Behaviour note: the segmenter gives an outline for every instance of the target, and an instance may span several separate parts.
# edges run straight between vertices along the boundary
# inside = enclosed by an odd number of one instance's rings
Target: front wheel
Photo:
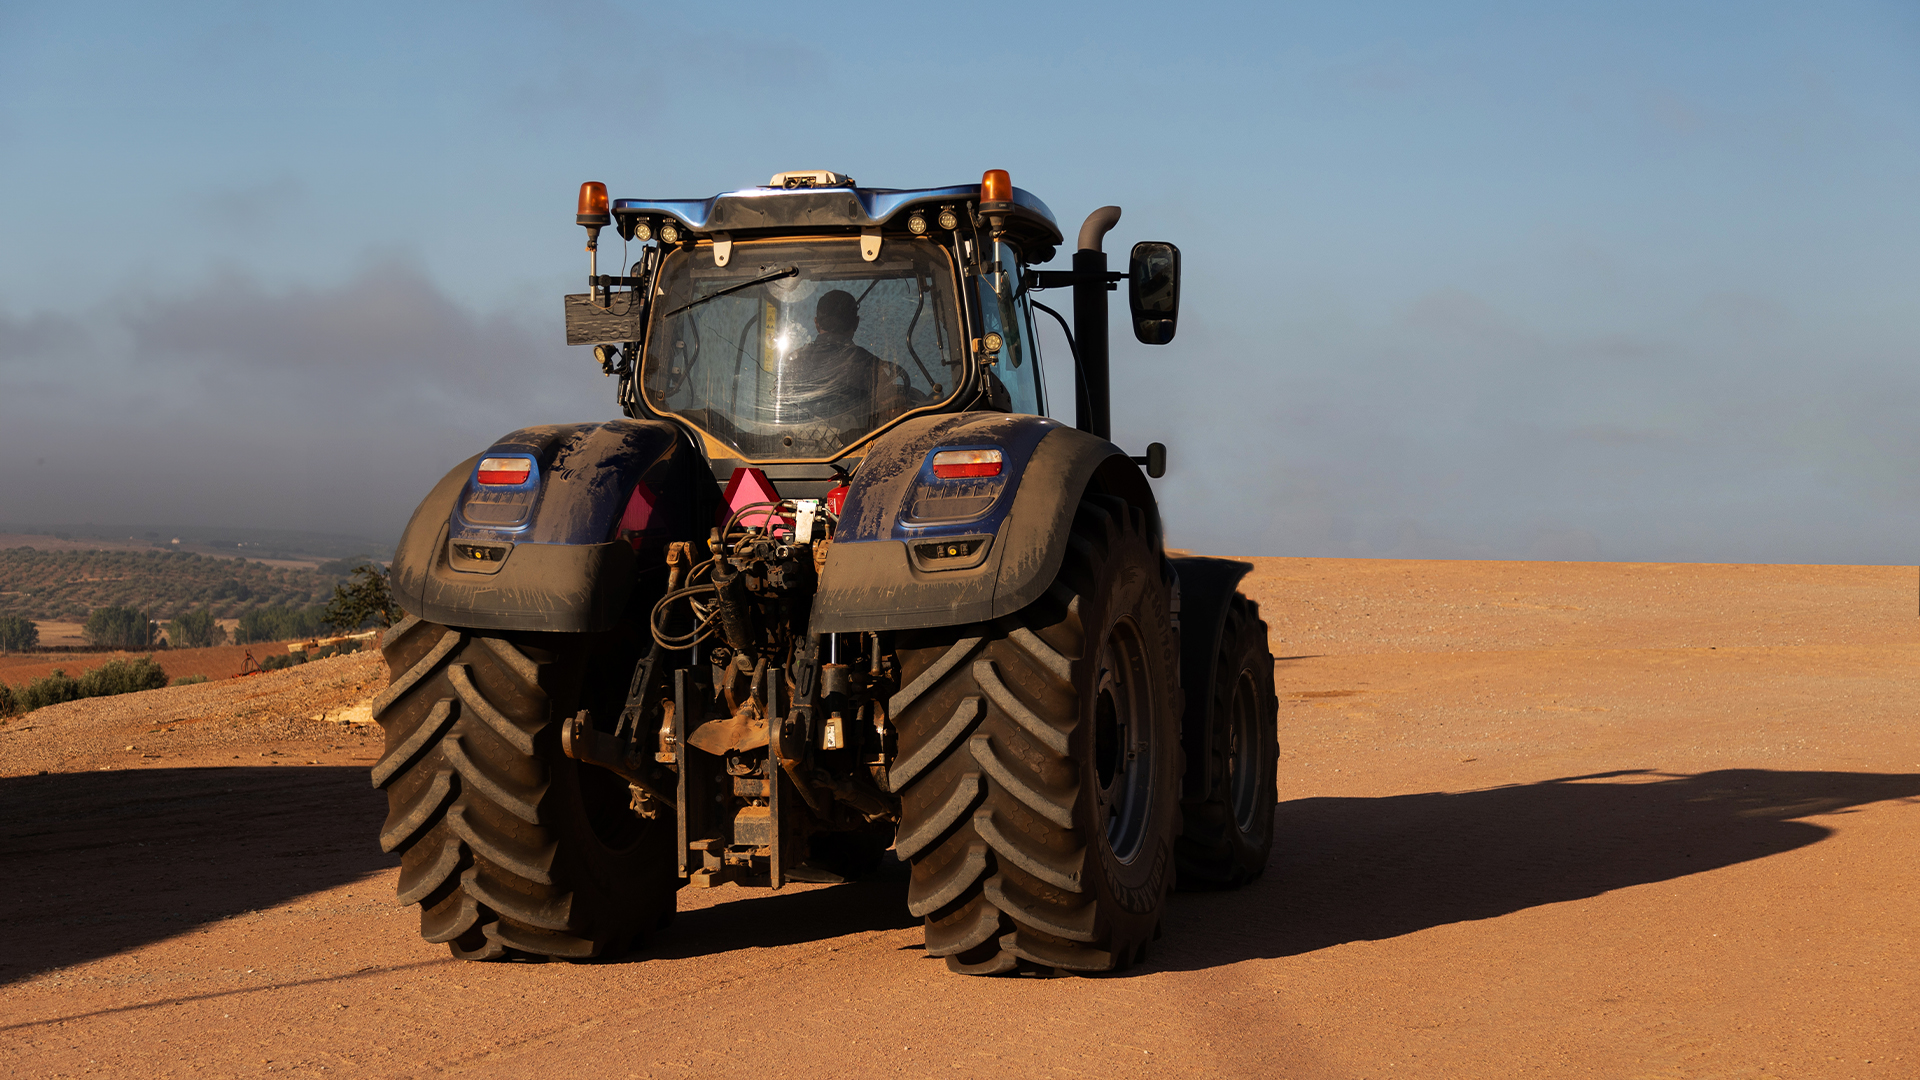
[[[890,778],[903,803],[895,854],[911,863],[910,910],[926,919],[926,950],[959,973],[996,974],[1027,968],[1100,971],[1122,968],[1140,958],[1156,933],[1173,875],[1182,757],[1179,743],[1178,648],[1171,622],[1169,572],[1148,537],[1144,512],[1116,498],[1089,495],[1078,508],[1063,569],[1048,595],[1017,615],[979,626],[900,634],[901,688],[889,705],[901,741]]]
[[[1232,888],[1252,881],[1264,872],[1272,846],[1277,794],[1277,701],[1274,689],[1274,661],[1257,604],[1237,592],[1230,599],[1208,679],[1207,715],[1187,718],[1187,724],[1207,724],[1203,789],[1183,804],[1183,833],[1178,846],[1181,887]]]
[[[631,810],[628,784],[610,772],[567,758],[560,747],[560,723],[577,708],[599,704],[597,687],[618,686],[586,635],[541,635],[467,631],[408,618],[389,631],[382,643],[392,682],[374,701],[374,716],[385,732],[385,753],[372,770],[373,785],[388,792],[389,814],[379,839],[383,850],[402,854],[399,900],[420,906],[422,938],[447,945],[458,959],[583,958],[617,954],[673,915],[676,881],[672,818],[642,819]]]

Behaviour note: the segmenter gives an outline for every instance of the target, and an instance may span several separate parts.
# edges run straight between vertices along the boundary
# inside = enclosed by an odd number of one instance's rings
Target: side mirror
[[[1132,247],[1129,276],[1129,301],[1134,332],[1140,342],[1152,345],[1165,345],[1174,338],[1179,302],[1180,253],[1176,246],[1163,242],[1141,242]]]

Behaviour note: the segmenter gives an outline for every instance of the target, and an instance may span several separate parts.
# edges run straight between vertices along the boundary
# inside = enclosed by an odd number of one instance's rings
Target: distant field
[[[152,656],[171,679],[189,675],[203,675],[214,681],[240,675],[249,652],[256,663],[268,657],[288,653],[287,642],[219,646],[197,649],[159,650],[148,652],[103,652],[55,654],[31,653],[0,655],[0,683],[18,686],[43,677],[58,669],[77,677],[112,660]]]
[[[277,605],[298,608],[328,601],[347,572],[347,559],[315,569],[171,551],[82,549],[50,550],[18,546],[0,550],[0,615],[18,615],[40,622],[82,622],[95,607],[118,606],[147,610],[159,621],[205,607],[220,619],[234,619],[249,610]]]

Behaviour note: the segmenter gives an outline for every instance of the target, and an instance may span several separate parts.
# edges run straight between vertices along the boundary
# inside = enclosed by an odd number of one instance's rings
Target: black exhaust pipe
[[[1109,375],[1108,293],[1117,287],[1108,277],[1106,256],[1102,247],[1104,237],[1119,221],[1122,211],[1118,206],[1104,206],[1091,213],[1082,225],[1072,263],[1074,279],[1074,320],[1076,352],[1082,375],[1076,382],[1076,427],[1104,439],[1111,439]]]

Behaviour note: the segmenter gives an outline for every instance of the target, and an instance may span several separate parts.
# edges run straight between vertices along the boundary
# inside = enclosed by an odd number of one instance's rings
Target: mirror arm
[[[1158,442],[1149,443],[1145,456],[1131,456],[1130,460],[1141,466],[1150,478],[1157,479],[1163,477],[1166,469],[1166,446]]]

